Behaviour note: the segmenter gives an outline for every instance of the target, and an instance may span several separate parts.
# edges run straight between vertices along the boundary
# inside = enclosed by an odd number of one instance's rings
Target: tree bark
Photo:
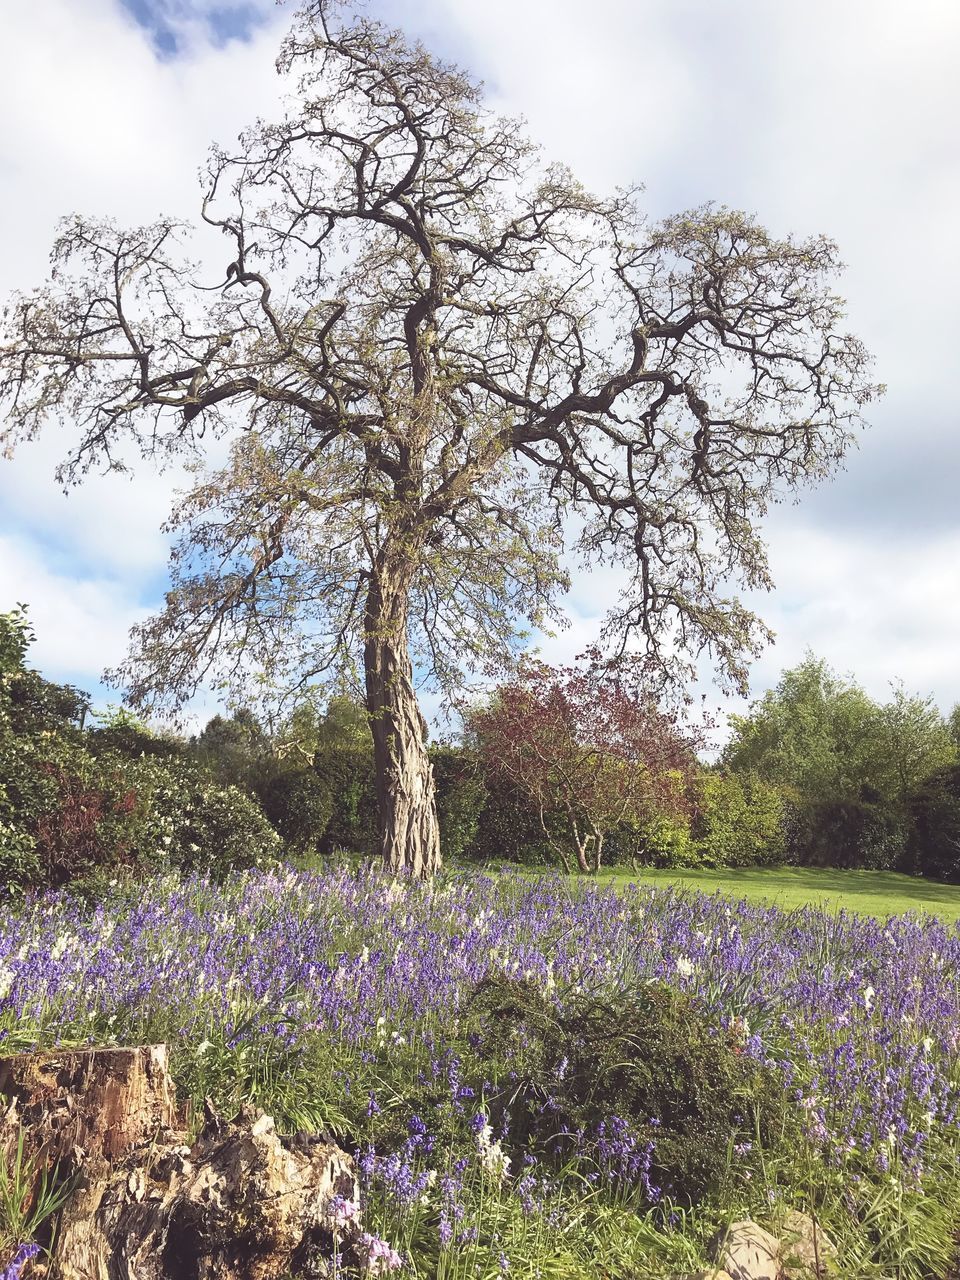
[[[364,655],[367,707],[374,744],[378,814],[379,849],[385,865],[390,871],[424,877],[432,875],[441,865],[439,829],[432,766],[427,749],[427,725],[419,707],[414,686],[407,631],[409,585],[402,571],[379,565],[371,577],[366,603]]]
[[[103,1161],[85,1166],[82,1179],[65,1207],[54,1244],[53,1263],[58,1280],[282,1280],[289,1276],[324,1276],[340,1274],[337,1257],[359,1270],[365,1256],[359,1217],[338,1229],[333,1213],[336,1196],[358,1203],[358,1188],[352,1159],[336,1146],[320,1138],[280,1139],[269,1116],[243,1113],[228,1125],[214,1116],[189,1146],[184,1134],[174,1134],[165,1142],[137,1148],[112,1167]]]
[[[0,1125],[0,1142],[7,1150],[16,1142],[21,1126],[25,1137],[25,1153],[52,1170],[100,1159],[112,1162],[132,1148],[155,1139],[160,1132],[177,1128],[178,1114],[164,1046],[27,1053],[0,1059],[0,1095],[7,1107]]]

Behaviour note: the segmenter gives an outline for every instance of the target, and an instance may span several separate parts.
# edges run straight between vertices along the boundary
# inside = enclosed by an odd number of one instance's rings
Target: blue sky
[[[267,22],[267,13],[263,5],[252,3],[226,4],[209,6],[171,3],[163,3],[158,0],[123,0],[123,7],[146,34],[158,56],[169,58],[189,55],[190,37],[183,33],[183,25],[195,20],[200,26],[204,37],[215,47],[221,47],[230,41],[249,41],[257,30]]]
[[[947,706],[960,699],[960,441],[953,376],[960,339],[960,241],[954,230],[960,187],[955,121],[960,117],[960,7],[942,0],[808,0],[803,6],[749,0],[504,0],[371,0],[371,5],[483,79],[493,106],[526,118],[532,136],[597,190],[642,180],[653,217],[712,200],[753,211],[776,232],[829,233],[849,266],[842,284],[852,326],[873,350],[888,393],[842,476],[770,514],[765,526],[777,590],[756,604],[778,639],[753,670],[757,693],[811,648],[882,696],[896,677]],[[56,215],[75,210],[146,222],[162,211],[196,219],[196,171],[211,140],[232,141],[248,121],[277,111],[276,50],[293,9],[264,0],[213,4],[192,0],[43,0],[7,13],[0,109],[19,124],[0,139],[0,193],[9,230],[0,249],[0,293],[41,281]],[[96,478],[64,498],[51,477],[63,440],[54,429],[0,468],[0,606],[28,600],[40,635],[34,660],[51,675],[95,688],[99,672],[122,657],[128,628],[159,602],[165,580],[166,542],[159,528],[182,475]],[[594,636],[616,582],[577,576],[569,601],[570,629],[544,647],[549,657],[569,657]]]

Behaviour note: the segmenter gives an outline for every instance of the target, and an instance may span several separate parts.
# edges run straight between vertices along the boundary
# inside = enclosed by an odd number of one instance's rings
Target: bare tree
[[[520,624],[549,618],[565,580],[559,559],[564,528],[574,528],[583,560],[623,566],[627,586],[609,616],[604,637],[613,658],[641,647],[664,677],[677,677],[705,649],[735,685],[767,632],[737,600],[723,598],[727,579],[758,587],[769,580],[755,521],[772,495],[832,470],[872,389],[862,344],[842,331],[842,304],[829,288],[839,262],[828,239],[774,240],[747,215],[707,207],[648,226],[632,192],[596,199],[559,166],[545,167],[515,122],[485,112],[476,83],[397,34],[328,0],[315,0],[300,15],[277,63],[294,88],[285,120],[250,128],[235,153],[211,152],[201,215],[231,246],[223,284],[202,287],[180,244],[187,229],[166,219],[134,231],[76,216],[62,223],[48,285],[7,309],[0,370],[9,413],[5,443],[31,437],[50,416],[69,422],[76,441],[60,472],[69,483],[92,467],[122,467],[131,440],[150,456],[199,447],[204,435],[233,432],[229,462],[200,479],[173,519],[180,532],[165,611],[136,630],[124,678],[134,705],[186,700],[202,681],[243,684],[256,666],[266,688],[306,689],[361,659],[377,761],[382,851],[389,866],[427,874],[440,863],[436,813],[415,671],[449,689],[466,669],[489,666],[515,646]]]

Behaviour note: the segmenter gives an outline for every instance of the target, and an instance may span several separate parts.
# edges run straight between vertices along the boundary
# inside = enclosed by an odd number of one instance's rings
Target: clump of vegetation
[[[7,889],[50,888],[90,877],[107,877],[122,871],[201,870],[221,876],[234,869],[266,864],[279,856],[281,842],[254,797],[237,786],[218,782],[199,761],[188,756],[186,743],[154,732],[124,711],[91,718],[89,700],[77,690],[48,681],[25,663],[33,636],[23,608],[0,616],[0,874]]]
[[[493,1116],[515,1161],[531,1152],[560,1168],[586,1149],[609,1178],[640,1184],[649,1203],[663,1198],[689,1205],[723,1193],[727,1179],[737,1180],[751,1163],[744,1159],[758,1141],[770,1145],[782,1139],[787,1123],[782,1079],[744,1054],[735,1036],[718,1034],[690,998],[662,984],[645,984],[616,995],[574,993],[560,1003],[535,984],[493,974],[482,983],[468,1004],[468,1020],[488,1077],[499,1067],[490,1101]]]

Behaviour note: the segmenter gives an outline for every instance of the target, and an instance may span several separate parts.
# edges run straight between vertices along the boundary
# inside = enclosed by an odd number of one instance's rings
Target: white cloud
[[[0,537],[0,599],[4,610],[19,601],[29,604],[29,618],[38,638],[30,653],[30,663],[44,673],[57,673],[60,677],[82,680],[92,673],[96,677],[106,666],[117,663],[124,655],[128,629],[148,613],[131,590],[131,584],[110,576],[82,576],[53,566],[44,547],[3,533]]]
[[[214,48],[195,26],[182,29],[194,41],[177,60],[159,60],[146,35],[114,0],[45,0],[7,12],[0,70],[0,116],[18,125],[6,129],[0,142],[0,196],[7,226],[0,247],[0,292],[33,287],[43,281],[57,218],[73,211],[112,216],[122,223],[147,222],[164,213],[195,220],[199,193],[197,172],[212,141],[229,145],[256,114],[275,114],[279,86],[272,62],[288,15],[280,12],[249,42]],[[124,656],[128,627],[147,612],[145,594],[157,596],[165,571],[169,543],[160,528],[185,473],[175,467],[162,475],[140,464],[131,476],[93,476],[65,497],[52,476],[66,444],[52,429],[37,442],[20,450],[13,462],[0,462],[0,609],[17,600],[28,601],[39,639],[31,660],[50,675],[96,683],[103,668]]]

